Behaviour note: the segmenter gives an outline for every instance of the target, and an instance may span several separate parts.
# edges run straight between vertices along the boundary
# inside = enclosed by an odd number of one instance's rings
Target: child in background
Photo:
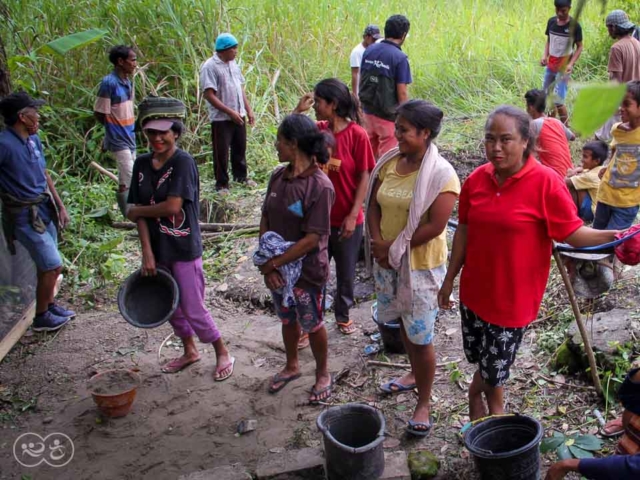
[[[640,81],[635,80],[627,83],[627,92],[620,108],[622,123],[615,124],[612,128],[612,157],[603,174],[597,197],[597,204],[593,226],[596,229],[625,230],[633,224],[640,206]]]
[[[556,12],[556,16],[549,18],[545,32],[547,39],[544,55],[540,62],[541,66],[546,66],[543,81],[543,90],[549,95],[551,85],[555,82],[555,91],[557,95],[554,101],[560,120],[566,124],[568,120],[568,113],[565,103],[570,75],[582,52],[583,47],[582,40],[582,27],[569,14],[571,7],[571,0],[555,0],[554,3]]]
[[[578,213],[581,219],[588,223],[592,222],[595,214],[598,189],[600,184],[599,172],[603,168],[602,166],[608,155],[608,147],[606,143],[597,140],[586,143],[582,150],[582,159],[581,166],[568,171],[565,180],[567,186],[578,209]]]

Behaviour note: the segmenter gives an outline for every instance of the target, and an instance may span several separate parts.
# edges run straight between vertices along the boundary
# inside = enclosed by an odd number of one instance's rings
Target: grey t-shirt
[[[243,117],[246,116],[242,88],[245,80],[235,60],[229,62],[225,62],[220,59],[216,53],[201,66],[200,73],[200,85],[203,92],[207,89],[213,89],[216,95],[223,104],[237,112]],[[229,121],[230,117],[225,113],[220,111],[207,102],[210,122],[221,121]]]

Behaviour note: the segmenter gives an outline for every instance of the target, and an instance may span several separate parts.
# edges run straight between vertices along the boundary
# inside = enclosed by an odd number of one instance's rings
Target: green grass
[[[546,20],[555,13],[552,0],[455,0],[428,2],[343,0],[339,1],[297,0],[82,0],[71,2],[60,0],[5,0],[12,16],[2,32],[11,68],[13,84],[49,99],[49,105],[44,108],[43,134],[48,160],[57,172],[77,226],[62,246],[70,264],[83,247],[86,251],[78,257],[77,268],[87,268],[83,279],[94,273],[100,275],[107,260],[94,243],[110,242],[117,234],[93,228],[91,221],[77,217],[104,204],[112,205],[110,184],[90,173],[88,165],[92,159],[114,169],[115,164],[99,151],[103,132],[91,117],[94,97],[100,78],[111,70],[105,52],[116,42],[135,45],[140,69],[135,78],[137,101],[150,93],[181,98],[187,105],[189,113],[183,146],[201,162],[211,162],[210,132],[205,107],[198,91],[198,66],[212,54],[215,37],[222,31],[232,31],[240,41],[239,61],[247,79],[247,91],[257,117],[257,125],[249,134],[248,160],[253,178],[264,183],[276,162],[273,144],[279,119],[296,105],[298,97],[323,78],[335,76],[350,84],[349,53],[360,40],[364,26],[375,22],[382,27],[388,15],[403,13],[411,20],[411,31],[404,48],[409,57],[414,80],[409,96],[430,100],[445,111],[446,121],[438,144],[451,151],[478,150],[482,136],[482,123],[488,112],[501,103],[522,104],[522,96],[527,89],[541,86],[542,70],[538,63],[544,49]],[[599,0],[589,0],[582,19],[586,48],[573,76],[577,83],[606,78],[606,59],[610,45]],[[60,58],[37,52],[38,47],[59,36],[99,27],[110,32],[104,39]],[[632,0],[610,1],[606,9],[623,8],[640,21],[640,4]],[[211,168],[205,168],[202,177],[205,184],[211,180]]]

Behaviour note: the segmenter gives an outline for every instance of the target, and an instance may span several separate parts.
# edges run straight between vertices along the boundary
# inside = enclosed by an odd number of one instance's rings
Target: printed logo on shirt
[[[364,63],[375,66],[377,68],[379,68],[383,69],[390,70],[390,66],[386,64],[385,64],[379,60],[372,60],[366,59],[365,58]]]
[[[640,184],[640,145],[626,144],[616,145],[617,151],[617,157],[611,171],[609,183],[613,188],[637,188]]]
[[[41,156],[41,154],[36,144],[33,140],[30,139],[29,142],[32,151],[35,157],[35,158],[39,160]]]
[[[321,168],[324,173],[328,175],[330,171],[333,172],[339,173],[341,165],[342,160],[335,158],[332,157],[327,164],[321,166]]]
[[[297,216],[301,218],[304,216],[302,205],[302,202],[299,200],[294,203],[290,205],[287,207],[289,211],[293,213]]]
[[[139,185],[141,185],[144,179],[144,176],[142,172],[139,172],[138,181]]]
[[[191,232],[190,228],[182,228],[185,222],[186,216],[184,209],[180,209],[182,210],[177,214],[169,217],[164,217],[159,219],[159,231],[167,235],[177,237],[184,237],[189,236]]]

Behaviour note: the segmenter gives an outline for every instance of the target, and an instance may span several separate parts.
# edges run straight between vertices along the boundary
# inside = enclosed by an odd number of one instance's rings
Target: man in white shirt
[[[350,62],[352,79],[351,83],[352,87],[352,92],[358,97],[359,73],[363,54],[366,48],[377,41],[382,38],[379,27],[373,24],[370,24],[365,28],[363,36],[363,41],[356,46],[352,51],[350,57]]]

